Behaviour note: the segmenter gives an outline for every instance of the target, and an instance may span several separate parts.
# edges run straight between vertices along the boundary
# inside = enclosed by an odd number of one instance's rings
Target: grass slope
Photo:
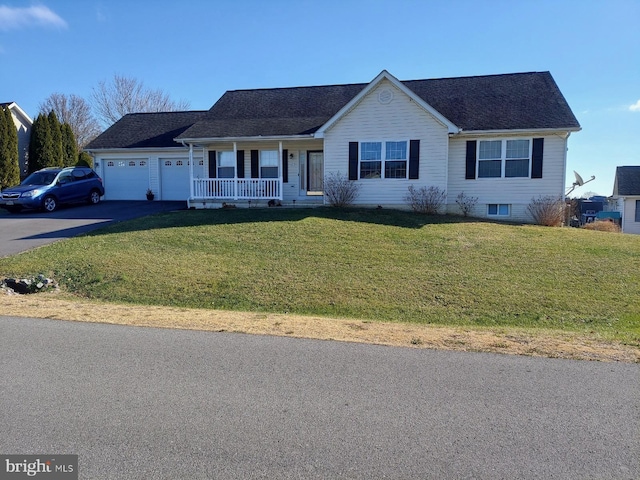
[[[500,224],[449,217],[431,217],[389,210],[344,210],[318,209],[215,210],[174,212],[118,224],[87,235],[0,260],[0,273],[6,276],[24,276],[42,272],[55,277],[65,289],[85,297],[125,303],[320,315],[391,321],[456,325],[538,327],[595,333],[633,344],[640,344],[640,237],[589,231]]]

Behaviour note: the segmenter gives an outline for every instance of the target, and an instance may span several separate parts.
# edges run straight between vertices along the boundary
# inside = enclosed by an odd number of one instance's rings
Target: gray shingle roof
[[[227,91],[208,112],[205,118],[183,133],[182,138],[236,137],[298,135],[314,133],[330,118],[359,93],[368,84],[341,85],[247,90]]]
[[[407,81],[401,82],[457,126],[465,130],[562,129],[580,128],[578,122],[549,72],[531,72],[527,73]],[[314,133],[336,113],[368,85],[358,84],[228,91],[216,102],[203,119],[182,133],[178,138],[211,138],[295,135]]]
[[[188,111],[184,112],[138,113],[126,115],[91,142],[84,148],[88,150],[115,148],[158,148],[183,146],[173,140],[203,117],[207,111]]]
[[[616,173],[614,185],[614,190],[613,194],[617,196],[633,196],[637,195],[640,196],[640,166],[620,166],[616,168]]]

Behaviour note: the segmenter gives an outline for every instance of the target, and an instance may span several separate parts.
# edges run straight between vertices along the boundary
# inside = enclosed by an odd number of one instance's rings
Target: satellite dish
[[[584,181],[582,177],[574,170],[575,182],[571,185],[573,186],[569,187],[565,193],[565,196],[569,195],[572,192],[578,187],[580,187],[589,182],[595,180],[595,176],[592,175],[590,179],[586,181]]]

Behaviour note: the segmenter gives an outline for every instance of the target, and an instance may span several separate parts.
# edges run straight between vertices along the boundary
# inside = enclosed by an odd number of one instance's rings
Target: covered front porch
[[[189,204],[194,206],[213,205],[238,201],[239,205],[243,204],[256,205],[272,200],[280,204],[318,204],[323,202],[323,142],[305,136],[285,140],[263,139],[238,139],[238,141],[219,140],[200,145],[190,144],[190,184]]]

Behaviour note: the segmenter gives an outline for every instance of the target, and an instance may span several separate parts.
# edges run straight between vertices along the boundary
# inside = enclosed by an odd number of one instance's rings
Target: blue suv
[[[104,194],[104,189],[101,178],[89,167],[70,167],[62,168],[52,167],[37,171],[28,176],[20,185],[3,190],[0,194],[0,206],[12,212],[17,212],[24,208],[42,209],[46,212],[54,212],[59,204],[85,201],[91,204],[98,204]]]

